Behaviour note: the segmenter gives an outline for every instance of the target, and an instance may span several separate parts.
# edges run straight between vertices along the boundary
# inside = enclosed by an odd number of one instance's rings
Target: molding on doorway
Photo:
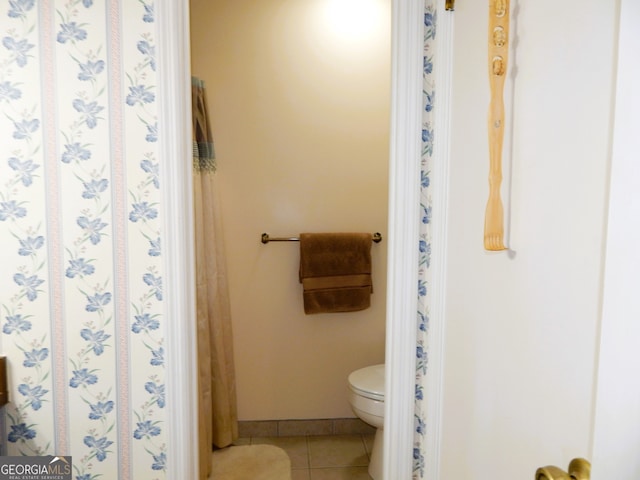
[[[640,300],[637,287],[640,281],[640,258],[637,253],[640,240],[640,226],[637,221],[640,214],[640,171],[638,164],[640,109],[640,97],[636,91],[640,77],[640,67],[637,61],[637,53],[640,46],[640,33],[637,27],[640,16],[640,4],[635,0],[621,0],[619,9],[617,70],[615,88],[615,111],[612,123],[612,143],[608,206],[608,217],[606,223],[606,249],[603,275],[602,308],[597,363],[597,384],[595,394],[593,433],[591,449],[592,478],[640,478],[640,458],[637,454],[640,444],[640,384],[636,370],[640,362],[640,324],[638,320],[640,313]]]
[[[159,130],[161,172],[163,184],[163,247],[165,292],[164,312],[167,358],[167,478],[198,478],[197,389],[195,347],[195,289],[193,275],[193,233],[191,157],[189,10],[188,0],[161,0],[157,5],[158,50]],[[423,32],[424,3],[393,0],[391,145],[390,149],[389,238],[386,358],[385,447],[385,479],[412,479],[417,294],[419,194],[420,175]],[[433,433],[426,445],[429,471],[438,471],[442,362],[433,361],[441,358],[444,342],[444,322],[440,317],[440,333],[432,332],[429,383],[431,400],[427,414]],[[434,219],[438,213],[442,221],[434,232],[434,257],[446,254],[446,168],[442,169],[443,177],[437,178],[443,189],[434,192]],[[440,127],[444,148],[434,157],[438,165],[446,165],[448,159],[448,133]],[[442,262],[434,271],[434,281],[444,282],[445,268]],[[444,289],[434,301],[436,312],[443,313]],[[439,36],[446,38],[448,20],[440,21]],[[449,95],[439,84],[439,95],[444,96]],[[441,62],[438,67],[448,69],[450,65]],[[441,113],[446,121],[448,115],[444,109]]]
[[[193,220],[191,158],[192,154],[191,129],[189,12],[188,0],[162,0],[156,3],[158,75],[160,177],[162,184],[163,235],[162,254],[164,262],[164,325],[166,344],[166,412],[167,462],[166,479],[199,479],[196,362],[194,259],[193,248],[194,225]]]
[[[415,387],[418,257],[422,112],[423,26],[424,2],[392,1],[392,66],[389,189],[389,237],[387,267],[386,366],[383,479],[412,479],[414,435]]]

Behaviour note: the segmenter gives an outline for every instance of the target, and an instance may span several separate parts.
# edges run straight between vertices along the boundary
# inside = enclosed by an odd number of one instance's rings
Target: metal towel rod
[[[300,241],[299,237],[270,237],[268,233],[262,233],[261,238],[261,242],[264,244],[274,241]],[[381,233],[377,232],[372,234],[372,241],[376,243],[381,242],[382,238]]]

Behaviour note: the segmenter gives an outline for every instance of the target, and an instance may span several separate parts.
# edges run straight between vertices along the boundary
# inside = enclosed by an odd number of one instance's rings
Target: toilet
[[[385,376],[385,364],[379,364],[362,368],[351,373],[348,378],[349,388],[349,402],[353,411],[360,419],[376,428],[375,436],[368,471],[370,476],[375,480],[382,480],[383,442],[384,404]]]

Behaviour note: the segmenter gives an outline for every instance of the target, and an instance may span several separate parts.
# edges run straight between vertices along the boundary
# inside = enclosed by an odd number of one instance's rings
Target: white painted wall
[[[512,87],[507,99],[512,133],[507,141],[503,195],[508,216],[510,253],[485,253],[482,243],[484,214],[488,190],[488,151],[486,119],[489,96],[486,53],[487,2],[460,2],[456,5],[453,102],[453,134],[450,193],[443,433],[441,479],[532,479],[536,468],[550,463],[565,467],[572,457],[591,455],[597,354],[602,292],[617,30],[617,2],[540,0],[533,2],[512,0]]]

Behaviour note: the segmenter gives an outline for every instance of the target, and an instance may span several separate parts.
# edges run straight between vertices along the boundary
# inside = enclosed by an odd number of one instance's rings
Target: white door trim
[[[189,0],[160,0],[156,5],[158,48],[159,132],[162,191],[164,279],[165,291],[165,331],[167,358],[167,478],[198,478],[197,389],[195,347],[195,292],[194,277],[191,154]],[[418,234],[421,136],[423,29],[424,1],[392,0],[393,23],[392,44],[392,85],[388,291],[386,351],[387,391],[385,431],[385,478],[389,480],[412,479],[417,303]],[[432,359],[428,394],[437,401],[429,403],[427,416],[436,433],[426,444],[430,471],[437,471],[438,458],[442,365]],[[433,258],[445,254],[446,200],[434,204],[434,219],[438,214],[443,222],[433,236],[441,241],[434,245]],[[443,328],[429,340],[434,352],[443,352]],[[447,166],[448,146],[436,154],[436,163]],[[452,23],[442,20],[438,35],[447,38]],[[445,269],[443,265],[434,271],[434,282],[444,278]],[[437,181],[444,182],[438,198],[446,199],[446,167],[444,176]],[[441,138],[448,140],[447,125],[439,125]],[[450,69],[444,56],[439,62],[439,68]],[[448,98],[442,84],[439,88],[440,98]],[[443,305],[444,291],[434,301]],[[440,119],[449,115],[443,109]]]
[[[412,479],[414,436],[414,419],[415,403],[418,275],[418,259],[422,109],[422,74],[424,1],[392,1],[392,63],[389,180],[389,202],[387,278],[386,345],[385,360],[386,366],[383,479]]]
[[[592,479],[622,478],[640,478],[640,429],[640,384],[637,373],[640,362],[640,297],[637,292],[640,281],[640,256],[637,249],[640,244],[640,167],[638,161],[640,146],[638,127],[640,123],[640,96],[636,87],[640,81],[640,67],[637,61],[637,53],[640,48],[640,33],[637,28],[640,17],[640,4],[635,0],[622,0],[620,10],[617,74],[609,205],[603,291],[603,304],[599,347],[598,370],[592,455]]]
[[[189,19],[188,0],[161,0],[156,3],[159,118],[158,123],[163,215],[162,252],[164,264],[164,326],[166,353],[166,395],[167,479],[199,479],[198,439],[196,351],[194,234],[191,160],[192,156],[191,129],[191,101]]]

